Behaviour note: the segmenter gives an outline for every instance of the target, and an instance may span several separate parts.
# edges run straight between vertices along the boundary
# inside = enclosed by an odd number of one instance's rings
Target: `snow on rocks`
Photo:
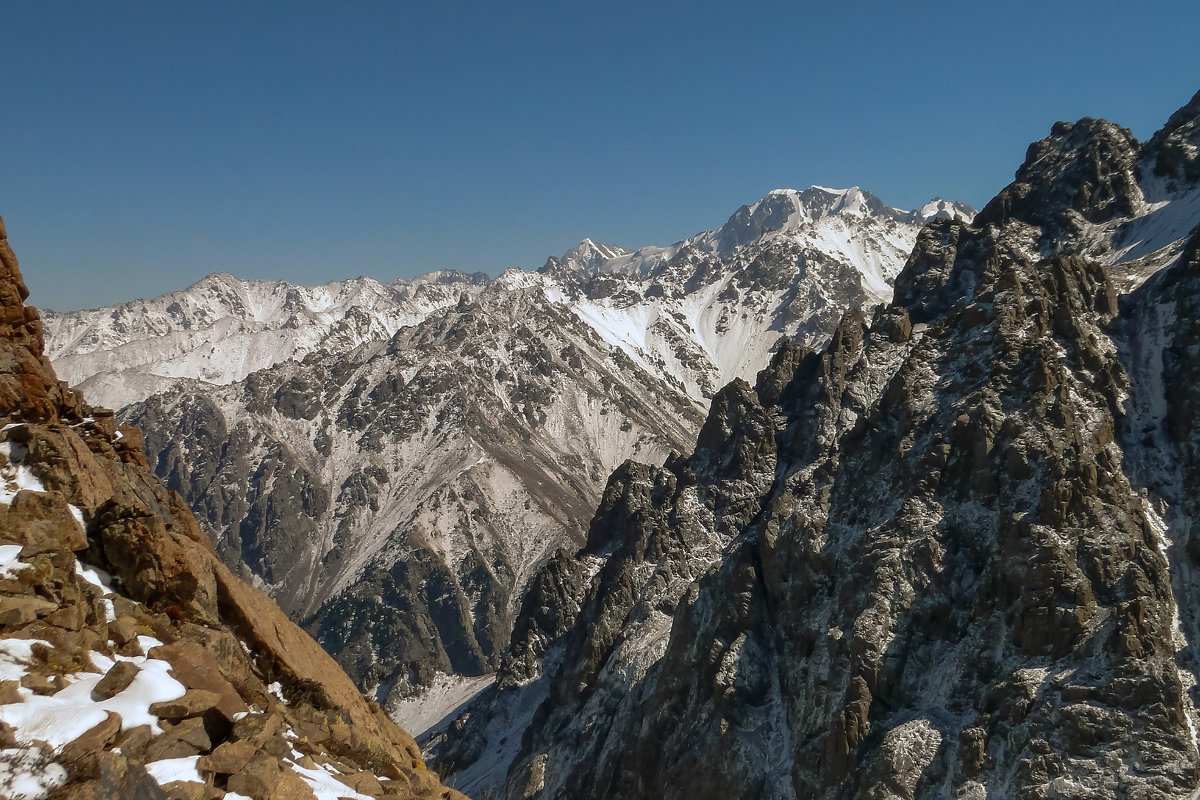
[[[49,753],[43,748],[25,746],[0,749],[0,795],[11,800],[34,800],[43,797],[67,782],[67,772],[61,765],[54,763]]]

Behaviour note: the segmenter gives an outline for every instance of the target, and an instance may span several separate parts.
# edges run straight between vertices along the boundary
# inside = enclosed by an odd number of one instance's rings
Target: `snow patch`
[[[468,677],[438,673],[430,686],[414,697],[404,699],[395,704],[391,714],[393,720],[415,737],[441,729],[451,722],[459,709],[495,682],[495,675]]]

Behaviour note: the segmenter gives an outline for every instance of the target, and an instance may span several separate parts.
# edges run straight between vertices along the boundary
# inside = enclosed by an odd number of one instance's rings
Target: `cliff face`
[[[0,223],[0,523],[0,794],[34,797],[222,797],[227,791],[254,798],[359,797],[459,798],[425,768],[413,740],[363,697],[332,660],[266,597],[231,575],[177,493],[167,491],[147,468],[138,429],[116,426],[111,411],[92,408],[56,378],[45,356],[39,314],[23,302],[28,294]]]
[[[429,749],[437,761],[480,785],[503,785],[508,797],[784,798],[1189,797],[1198,789],[1194,641],[1200,630],[1194,545],[1198,395],[1197,338],[1200,196],[1193,174],[1200,102],[1194,100],[1145,145],[1105,120],[1061,123],[1030,151],[1014,182],[969,223],[941,219],[926,226],[895,286],[895,300],[867,315],[848,313],[822,353],[785,346],[752,386],[734,383],[718,394],[693,456],[653,468],[630,464],[612,476],[574,584],[546,593],[546,624],[514,638],[510,672]],[[480,720],[534,706],[520,746],[506,751]]]

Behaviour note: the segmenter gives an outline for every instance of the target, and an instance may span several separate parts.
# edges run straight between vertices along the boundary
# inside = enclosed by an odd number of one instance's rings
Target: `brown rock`
[[[249,703],[256,705],[265,705],[269,696],[266,687],[255,673],[253,664],[243,648],[243,644],[229,631],[190,625],[185,625],[185,638],[200,644],[206,654],[214,660],[218,666],[220,675],[234,686],[240,697]]]
[[[144,633],[146,629],[130,616],[121,616],[112,622],[108,623],[108,634],[112,641],[119,645],[125,645],[131,642],[136,642],[137,636]]]
[[[420,752],[412,738],[388,719],[374,716],[362,695],[333,659],[309,636],[287,618],[274,603],[236,578],[222,564],[217,564],[214,571],[222,599],[222,610],[227,621],[258,655],[258,662],[268,674],[300,681],[309,681],[324,707],[343,709],[361,735],[372,741],[372,749],[395,761],[412,764],[419,762]]]
[[[118,661],[101,679],[92,690],[93,699],[99,700],[108,699],[125,690],[130,685],[141,670],[136,664],[128,661]]]
[[[416,769],[406,776],[409,781],[412,793],[417,796],[421,796],[427,794],[435,794],[440,788],[440,781],[436,773],[423,769]]]
[[[128,463],[135,463],[144,467],[148,466],[143,450],[143,435],[140,428],[127,426],[120,426],[116,431],[122,435],[113,444],[122,461]]]
[[[69,673],[84,670],[90,665],[90,661],[86,658],[82,644],[82,640],[78,633],[49,627],[48,630],[57,630],[59,635],[53,638],[47,637],[52,643],[51,647],[38,643],[33,645],[32,650],[35,657],[48,666],[63,673]]]
[[[23,544],[21,556],[27,558],[43,553],[59,551],[69,552],[83,550],[88,547],[86,536],[69,509],[67,500],[62,493],[56,491],[40,492],[24,490],[18,492],[4,514],[0,516],[0,539]]]
[[[74,603],[64,606],[49,614],[45,618],[46,622],[66,630],[75,631],[81,630],[85,623],[87,610],[85,606],[79,603]]]
[[[18,689],[20,685],[18,681],[12,680],[0,681],[0,705],[4,705],[22,702]]]
[[[149,725],[141,725],[129,730],[121,732],[116,739],[115,746],[120,748],[126,755],[142,761],[141,754],[154,737],[154,732]]]
[[[205,724],[203,718],[192,717],[170,726],[165,729],[164,735],[169,735],[194,747],[198,753],[209,750],[213,747],[211,740],[205,728]]]
[[[30,672],[21,677],[20,684],[24,687],[39,695],[49,695],[58,691],[61,687],[58,682],[54,680],[46,674],[39,672]],[[54,676],[58,678],[61,680],[61,676]]]
[[[213,692],[219,697],[214,707],[232,723],[235,714],[249,710],[233,685],[225,679],[215,658],[196,642],[182,641],[175,644],[155,647],[148,653],[152,657],[168,661],[171,665],[171,671],[175,678],[189,689]]]
[[[254,743],[244,740],[221,743],[211,754],[200,758],[197,765],[200,770],[219,774],[232,774],[241,771],[258,751]]]
[[[280,731],[285,719],[277,712],[273,711],[269,713],[256,712],[247,715],[235,722],[231,736],[235,740],[244,740],[252,742],[256,747],[260,747]]]
[[[202,752],[202,749],[192,742],[174,735],[168,731],[155,736],[145,747],[142,754],[142,759],[146,763],[162,760],[195,756]],[[185,730],[184,735],[188,734],[191,730]]]
[[[106,636],[93,627],[83,629],[78,632],[80,644],[85,653],[100,650],[108,650],[104,646],[106,642]],[[99,672],[100,670],[93,668],[93,671]],[[90,656],[87,660],[90,666]]]
[[[99,800],[103,797],[100,792],[101,782],[95,779],[73,782],[55,791],[51,796],[56,800]]]
[[[278,760],[262,754],[258,754],[240,771],[230,776],[227,785],[229,791],[248,796],[256,800],[268,800],[280,777],[281,769]]]
[[[89,729],[80,736],[63,747],[59,757],[62,763],[70,765],[96,753],[106,748],[120,730],[121,718],[118,714],[109,711],[105,720]]]
[[[315,794],[309,785],[297,774],[285,766],[281,772],[278,780],[270,796],[270,800],[315,800]]]
[[[209,710],[215,708],[221,697],[214,692],[203,690],[189,690],[181,697],[175,700],[165,701],[152,704],[149,708],[150,713],[161,718],[173,720],[202,715]]]
[[[383,787],[378,779],[372,774],[368,772],[360,772],[347,775],[339,775],[334,777],[338,780],[357,792],[377,797],[383,793]]]
[[[29,425],[11,429],[8,438],[26,445],[28,449],[27,461],[33,465],[47,490],[61,493],[83,509],[89,517],[102,505],[114,496],[114,488],[109,475],[76,432],[67,426],[55,425],[50,426]]]
[[[26,595],[22,596],[0,598],[0,625],[7,627],[14,627],[27,624],[39,618],[48,615],[59,608],[58,604],[39,597]]]
[[[99,768],[100,774],[96,797],[101,800],[167,800],[167,795],[142,766],[129,762],[124,755],[111,751],[104,751],[99,756]]]
[[[100,516],[101,525],[98,537],[115,574],[128,590],[131,597],[168,611],[175,609],[179,618],[213,622],[219,618],[213,569],[218,562],[210,543],[197,542],[187,537],[173,535],[162,516],[154,515],[132,517],[120,516],[113,518],[106,512]]]
[[[192,781],[173,781],[163,785],[163,789],[171,800],[206,800],[210,795],[209,787],[205,784]]]

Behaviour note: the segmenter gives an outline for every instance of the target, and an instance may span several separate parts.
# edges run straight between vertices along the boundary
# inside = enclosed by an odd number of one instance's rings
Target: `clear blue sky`
[[[979,206],[1010,180],[1030,141],[1045,136],[1054,121],[1090,115],[1114,119],[1145,139],[1200,88],[1200,2],[701,2],[306,2],[0,2],[0,208],[37,305],[60,309],[95,306],[183,287],[210,271],[311,283],[367,274],[385,280],[445,267],[496,272],[508,266],[534,267],[586,236],[631,247],[668,243],[721,224],[735,208],[779,186],[861,185],[892,205],[912,208],[939,194]]]

